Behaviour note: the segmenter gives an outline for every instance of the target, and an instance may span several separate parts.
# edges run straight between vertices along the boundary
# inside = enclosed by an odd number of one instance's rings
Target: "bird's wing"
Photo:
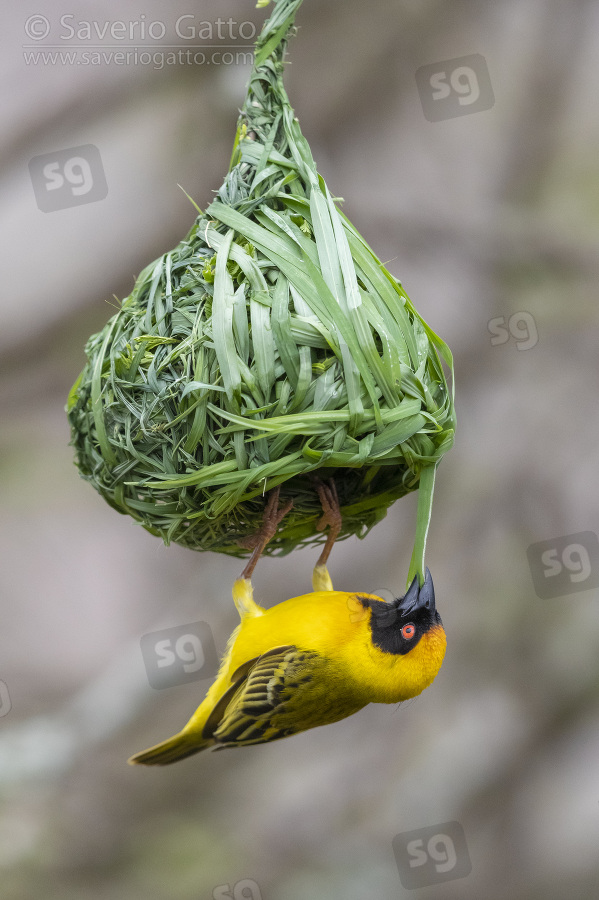
[[[287,736],[303,728],[290,727],[290,720],[285,724],[285,714],[290,699],[301,685],[313,679],[308,669],[319,655],[311,651],[300,650],[294,646],[289,645],[275,648],[239,667],[233,675],[233,683],[216,704],[204,726],[202,733],[204,739],[213,739],[221,746],[242,746],[248,744],[263,743]]]

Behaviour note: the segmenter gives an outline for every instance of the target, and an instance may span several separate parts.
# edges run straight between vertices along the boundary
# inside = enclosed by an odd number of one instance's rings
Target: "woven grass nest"
[[[242,107],[229,171],[216,197],[179,245],[146,268],[116,314],[86,345],[87,364],[70,392],[67,409],[79,472],[115,509],[134,518],[151,533],[191,549],[216,551],[243,557],[250,552],[237,542],[256,532],[262,521],[266,491],[280,484],[281,501],[292,497],[294,504],[265,553],[285,553],[302,544],[323,541],[315,526],[322,513],[313,477],[334,477],[344,521],[340,537],[365,536],[397,498],[418,488],[423,475],[428,486],[419,515],[422,546],[428,524],[435,467],[454,440],[454,410],[441,359],[452,369],[451,351],[418,314],[398,281],[391,275],[340,210],[318,172],[281,81],[286,44],[301,0],[277,0],[258,40],[246,101]]]

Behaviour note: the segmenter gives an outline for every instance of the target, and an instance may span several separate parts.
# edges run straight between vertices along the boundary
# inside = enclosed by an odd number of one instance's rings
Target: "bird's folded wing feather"
[[[285,715],[289,701],[297,692],[298,688],[312,679],[309,669],[318,654],[289,645],[275,648],[239,667],[233,675],[233,683],[215,706],[204,727],[202,734],[204,738],[214,738],[218,744],[239,746],[270,741],[287,736],[299,730],[290,726],[292,716],[286,724]]]

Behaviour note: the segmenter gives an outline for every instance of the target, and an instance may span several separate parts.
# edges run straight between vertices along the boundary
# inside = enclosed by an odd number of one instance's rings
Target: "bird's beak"
[[[436,611],[434,587],[429,569],[427,567],[424,584],[420,588],[417,574],[414,578],[408,590],[405,595],[396,601],[398,611],[404,617],[414,613],[422,609],[426,609],[433,612]]]

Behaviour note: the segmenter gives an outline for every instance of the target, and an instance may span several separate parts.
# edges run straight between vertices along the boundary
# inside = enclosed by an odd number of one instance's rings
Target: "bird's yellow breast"
[[[313,650],[326,660],[330,682],[364,704],[370,702],[397,702],[417,695],[433,681],[442,663],[446,644],[445,633],[441,625],[431,628],[407,654],[401,655],[384,652],[373,644],[370,624],[371,610],[361,604],[355,593],[327,591],[307,594],[287,600],[259,615],[244,617],[232,646],[228,670],[228,681],[233,672],[246,661],[274,647],[291,644],[303,650]]]

